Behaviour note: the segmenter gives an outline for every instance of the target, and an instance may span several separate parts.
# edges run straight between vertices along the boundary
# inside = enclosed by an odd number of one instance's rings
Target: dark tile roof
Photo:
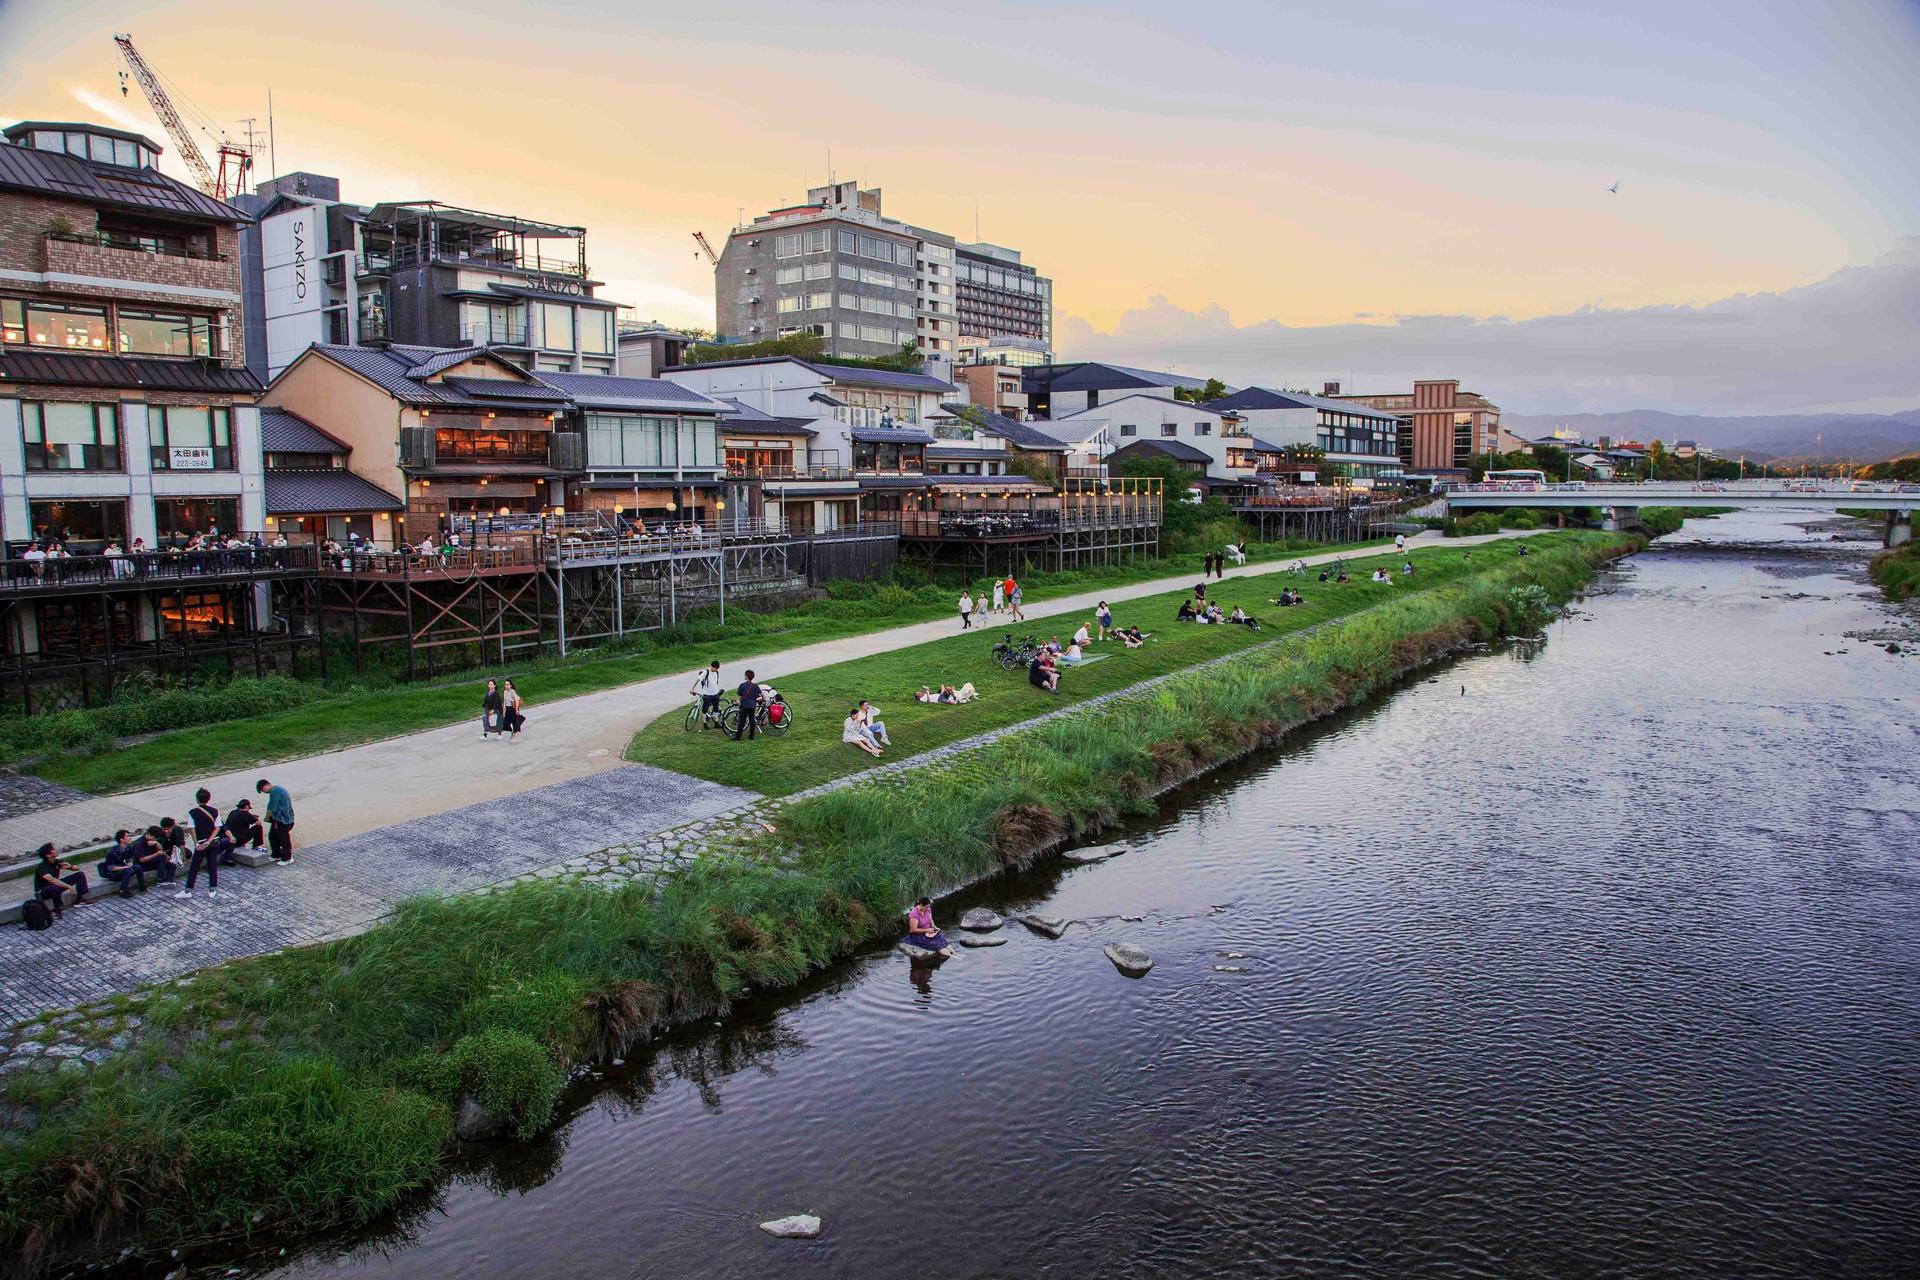
[[[953,392],[956,388],[945,380],[926,374],[800,362],[834,382],[858,386],[944,392]]]
[[[320,470],[270,470],[265,473],[266,510],[268,515],[324,514],[404,510],[404,503],[364,478],[344,469]]]
[[[857,475],[858,487],[862,490],[909,490],[925,488],[943,478],[920,475],[862,475]],[[943,479],[954,479],[954,477],[947,477]]]
[[[810,419],[774,417],[762,415],[755,417],[731,417],[720,420],[721,434],[759,438],[767,436],[784,435],[814,437],[820,434],[808,425]]]
[[[732,416],[735,423],[761,420],[772,421],[772,416],[736,398],[728,397],[719,397],[720,402],[733,408]]]
[[[581,408],[605,407],[680,412],[721,414],[739,402],[723,402],[667,380],[578,373],[542,372],[537,377],[568,395]]]
[[[309,353],[335,362],[369,380],[407,404],[432,406],[470,403],[453,388],[445,388],[415,380],[410,376],[413,366],[410,361],[397,357],[384,349],[332,344],[313,344]]]
[[[1213,408],[1254,410],[1267,409],[1307,408],[1384,421],[1397,422],[1396,415],[1351,401],[1331,399],[1298,392],[1284,392],[1261,387],[1250,387],[1217,400],[1206,402]]]
[[[891,427],[869,428],[851,428],[851,436],[854,441],[865,443],[931,444],[933,440],[931,434],[917,428]]]
[[[537,405],[557,410],[567,407],[571,399],[566,392],[541,382],[523,382],[519,380],[449,376],[443,380],[443,385],[450,385],[475,398],[518,405]]]
[[[1206,379],[1177,373],[1155,371],[1096,362],[1085,362],[1065,368],[1046,379],[1051,391],[1095,390],[1154,387],[1166,388],[1179,387],[1197,388],[1205,385]]]
[[[346,454],[351,451],[348,446],[301,417],[283,408],[264,406],[259,411],[263,453]]]
[[[484,347],[433,348],[397,344],[388,349],[400,359],[410,365],[409,376],[417,380],[422,380],[469,361],[484,353]]]
[[[1211,456],[1195,447],[1177,440],[1155,438],[1132,441],[1127,447],[1157,451],[1181,461],[1211,463]]]
[[[261,385],[246,368],[228,368],[197,360],[169,360],[56,352],[44,352],[10,347],[0,354],[0,384],[31,382],[65,386],[219,392],[243,395],[258,394]],[[0,151],[17,149],[0,143]]]
[[[971,422],[979,429],[1001,438],[1018,447],[1034,450],[1063,452],[1068,448],[1063,442],[1018,420],[973,406],[948,403],[941,406],[943,410],[962,420]]]
[[[140,169],[90,162],[70,155],[10,144],[0,144],[0,187],[27,190],[59,198],[171,216],[198,222],[241,224],[252,222],[246,214],[154,169]],[[89,127],[93,131],[135,137]]]
[[[1284,453],[1287,447],[1270,443],[1258,438],[1249,437],[1248,442],[1257,452]]]
[[[929,466],[935,462],[966,461],[1008,460],[1011,456],[1006,450],[985,448],[953,443],[943,440],[936,440],[928,450],[926,455]]]
[[[379,348],[331,344],[314,344],[309,351],[352,370],[407,404],[429,408],[440,407],[496,408],[518,403],[553,409],[564,406],[567,397],[542,383],[458,378],[435,383],[424,380],[433,373],[485,353],[481,348],[444,349],[401,345]],[[484,395],[464,389],[477,384],[515,388],[505,396],[494,390]]]

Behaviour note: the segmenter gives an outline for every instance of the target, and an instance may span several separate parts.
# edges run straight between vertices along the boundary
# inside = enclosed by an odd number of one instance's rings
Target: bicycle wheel
[[[723,731],[730,736],[739,734],[741,726],[741,710],[738,702],[729,702],[721,713],[720,724]]]
[[[703,719],[701,704],[697,702],[689,708],[685,720],[684,729],[689,732],[696,731],[702,727]]]
[[[791,727],[793,720],[793,711],[790,705],[782,704],[782,715],[776,723],[763,708],[761,715],[761,731],[778,735],[782,735]]]

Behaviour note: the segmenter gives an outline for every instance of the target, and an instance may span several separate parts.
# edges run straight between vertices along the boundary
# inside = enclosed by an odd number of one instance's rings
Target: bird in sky
[[[1618,179],[1607,189],[1611,193],[1618,193],[1620,189],[1620,183]]]

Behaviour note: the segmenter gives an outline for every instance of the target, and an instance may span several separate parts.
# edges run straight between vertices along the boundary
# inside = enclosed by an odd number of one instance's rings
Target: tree
[[[1227,395],[1227,388],[1219,379],[1210,377],[1201,388],[1174,387],[1174,399],[1192,403],[1204,403],[1223,398]]]

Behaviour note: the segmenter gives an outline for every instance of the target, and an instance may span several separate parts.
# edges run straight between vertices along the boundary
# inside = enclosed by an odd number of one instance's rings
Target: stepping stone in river
[[[785,1217],[758,1224],[760,1230],[776,1237],[786,1239],[812,1239],[818,1237],[823,1229],[822,1221],[818,1216],[802,1214]]]
[[[1105,946],[1102,951],[1122,974],[1131,978],[1143,977],[1153,966],[1154,962],[1149,953],[1135,943],[1121,942]]]
[[[1067,929],[1069,922],[1061,918],[1031,914],[1020,917],[1021,922],[1035,932],[1053,939],[1061,937]]]
[[[958,927],[962,929],[980,933],[992,932],[1002,927],[1005,922],[1003,917],[988,908],[976,907],[965,912],[960,919]]]
[[[1069,862],[1081,865],[1100,862],[1127,852],[1129,847],[1124,844],[1111,844],[1067,851],[1063,856]]]
[[[1007,938],[1003,936],[982,936],[960,935],[955,940],[960,946],[968,948],[986,948],[1002,946],[1006,944]]]

